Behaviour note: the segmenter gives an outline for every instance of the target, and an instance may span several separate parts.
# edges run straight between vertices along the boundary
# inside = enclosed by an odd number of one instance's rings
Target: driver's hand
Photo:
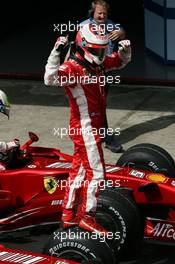
[[[123,40],[119,42],[118,43],[119,47],[119,51],[118,51],[120,59],[121,59],[124,64],[126,64],[131,61],[131,45],[130,40]]]
[[[58,38],[55,44],[54,49],[56,49],[57,52],[63,51],[61,50],[66,46],[68,41],[68,37],[66,36],[67,37],[63,36],[62,36],[58,37]]]
[[[51,52],[48,59],[48,64],[47,62],[46,68],[48,67],[52,67],[51,68],[55,67],[57,67],[53,69],[56,69],[55,76],[57,76],[57,73],[56,73],[60,64],[60,54],[62,50],[63,50],[66,45],[67,41],[68,38],[66,37],[60,36],[57,40],[54,47]],[[48,71],[46,69],[45,77],[44,76],[45,82],[46,86],[47,85],[53,81],[50,81],[48,76],[51,76],[49,75],[51,74],[46,72]],[[50,68],[49,68],[49,72],[48,70],[49,73],[50,72]],[[54,78],[53,76],[52,78]],[[53,73],[53,70],[52,71]],[[54,84],[54,81],[53,82]]]
[[[20,146],[20,142],[19,139],[13,139],[15,140],[6,143],[7,145],[7,150],[10,150],[14,148],[18,148]]]

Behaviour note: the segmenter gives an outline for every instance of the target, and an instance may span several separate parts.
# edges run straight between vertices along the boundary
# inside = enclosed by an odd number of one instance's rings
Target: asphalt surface
[[[136,144],[145,142],[156,144],[164,148],[175,158],[175,91],[174,87],[129,86],[119,85],[111,87],[108,98],[108,115],[109,127],[114,128],[120,128],[121,133],[118,139],[125,149]],[[68,128],[69,120],[69,110],[68,101],[63,89],[44,86],[42,82],[36,81],[14,80],[0,80],[0,89],[4,90],[8,95],[11,102],[11,115],[9,121],[5,116],[1,115],[1,136],[0,140],[8,141],[14,138],[20,138],[21,144],[28,139],[28,131],[32,131],[38,134],[40,140],[36,145],[51,147],[56,147],[67,153],[73,154],[72,143],[67,135],[61,138],[58,132],[62,128]],[[175,263],[174,248],[151,245],[145,245],[143,251],[139,259],[133,262],[122,262],[120,263],[159,264],[171,264]],[[44,245],[48,237],[46,233],[27,236],[22,234],[19,238],[6,237],[6,239],[0,240],[0,243],[4,243],[8,247],[41,252]],[[121,154],[115,154],[104,148],[104,153],[106,162],[115,163]]]

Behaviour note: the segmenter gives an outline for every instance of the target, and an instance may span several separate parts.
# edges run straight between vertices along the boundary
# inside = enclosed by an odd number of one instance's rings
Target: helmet
[[[9,119],[10,106],[10,103],[9,103],[7,95],[1,90],[0,91],[0,112],[8,116]]]
[[[76,39],[77,50],[86,60],[92,64],[94,63],[98,65],[102,64],[105,58],[108,45],[109,42],[108,37],[109,36],[104,33],[104,28],[101,28],[100,25],[94,24],[89,23],[82,26],[81,27],[77,34]]]

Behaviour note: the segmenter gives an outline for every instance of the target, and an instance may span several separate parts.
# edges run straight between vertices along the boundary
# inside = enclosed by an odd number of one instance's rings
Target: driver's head
[[[8,116],[9,119],[10,108],[10,104],[7,96],[1,89],[0,92],[0,112]]]
[[[80,29],[77,34],[76,39],[76,43],[78,52],[79,52],[83,58],[92,64],[98,65],[102,64],[105,58],[107,49],[108,47],[109,40],[108,39],[108,35],[105,34],[103,26],[102,29],[99,25],[91,24],[84,24]]]

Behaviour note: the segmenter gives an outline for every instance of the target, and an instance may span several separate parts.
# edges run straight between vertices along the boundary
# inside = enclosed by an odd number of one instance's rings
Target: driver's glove
[[[68,39],[66,38],[68,37],[60,36],[57,40],[55,44],[53,49],[52,50],[48,59],[48,61],[47,65],[52,66],[56,66],[60,64],[60,53],[63,49],[67,43]]]
[[[46,67],[45,68],[44,81],[45,85],[55,86],[59,86],[60,85],[57,79],[58,79],[58,70],[60,66],[60,54],[62,50],[65,46],[67,42],[67,37],[59,37],[56,42],[54,47],[51,52],[47,61]]]
[[[20,146],[20,142],[19,139],[13,139],[15,140],[6,143],[7,147],[7,150],[12,150],[10,149],[16,148]]]
[[[122,64],[126,65],[127,63],[131,61],[131,45],[130,40],[122,40],[118,42],[119,48],[119,56],[122,61]]]

